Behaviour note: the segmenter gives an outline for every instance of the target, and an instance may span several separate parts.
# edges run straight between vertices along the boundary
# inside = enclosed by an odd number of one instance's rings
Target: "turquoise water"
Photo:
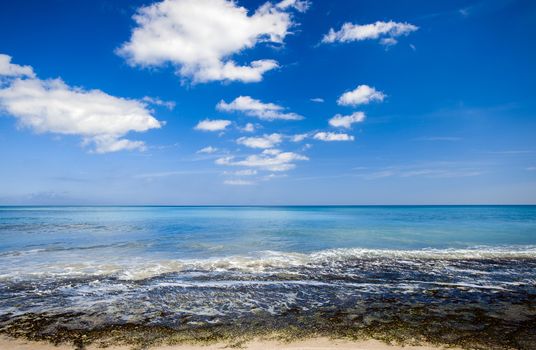
[[[203,258],[236,254],[248,254],[265,250],[307,253],[321,250],[343,248],[400,249],[408,250],[430,248],[434,249],[536,245],[536,206],[440,206],[436,207],[0,207],[0,253],[17,252],[28,252],[36,250],[87,249],[94,250],[83,254],[128,254],[175,259]]]
[[[536,206],[423,206],[407,207],[395,206],[375,207],[0,207],[0,275],[17,277],[28,273],[37,274],[69,267],[74,275],[79,272],[72,266],[83,263],[86,270],[113,263],[124,273],[129,273],[129,264],[133,270],[158,263],[223,258],[232,256],[257,257],[267,253],[312,253],[326,250],[356,248],[381,250],[466,249],[477,249],[482,252],[499,249],[506,250],[532,249],[536,244]]]
[[[56,326],[89,329],[127,323],[183,328],[185,316],[195,325],[224,325],[262,317],[262,325],[276,328],[299,322],[300,327],[319,329],[318,317],[360,308],[362,323],[370,311],[367,305],[375,305],[374,314],[389,319],[417,305],[435,305],[433,320],[441,321],[442,310],[451,317],[453,308],[462,307],[488,312],[490,318],[502,320],[512,329],[517,331],[535,320],[536,280],[536,206],[373,206],[369,207],[0,207],[0,332],[27,317],[54,317]],[[475,323],[465,314],[457,323]],[[517,305],[516,319],[509,319],[513,305]],[[54,332],[58,329],[47,325],[46,332]],[[422,323],[423,317],[406,322]]]

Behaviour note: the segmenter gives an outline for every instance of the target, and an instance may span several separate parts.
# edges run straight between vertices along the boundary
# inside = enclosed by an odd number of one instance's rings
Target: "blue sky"
[[[536,203],[536,44],[536,4],[531,1],[500,0],[480,1],[291,1],[274,2],[209,0],[127,1],[23,1],[3,1],[0,5],[0,204],[467,204]]]

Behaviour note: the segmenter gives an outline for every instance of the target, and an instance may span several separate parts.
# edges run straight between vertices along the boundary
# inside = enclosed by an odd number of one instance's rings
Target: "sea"
[[[2,206],[0,210],[0,334],[58,343],[67,342],[81,348],[90,343],[147,345],[167,343],[226,341],[236,345],[253,337],[278,337],[286,339],[319,336],[359,339],[371,337],[389,342],[412,343],[420,341],[484,349],[536,349],[536,206],[146,206]]]

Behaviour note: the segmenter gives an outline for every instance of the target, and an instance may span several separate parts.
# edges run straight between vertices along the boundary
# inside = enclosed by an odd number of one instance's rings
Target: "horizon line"
[[[536,206],[536,203],[502,204],[481,204],[475,203],[477,204],[0,204],[0,208],[5,207],[429,207],[450,206],[454,207],[471,206]]]

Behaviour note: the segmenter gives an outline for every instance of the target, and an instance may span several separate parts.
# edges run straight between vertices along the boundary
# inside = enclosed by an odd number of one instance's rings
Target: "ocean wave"
[[[103,263],[98,261],[90,262],[90,257],[85,257],[84,261],[31,264],[31,263],[5,267],[0,275],[0,279],[53,278],[71,278],[91,276],[108,276],[123,280],[143,280],[166,274],[186,272],[209,273],[223,273],[227,272],[253,274],[271,273],[283,271],[288,274],[295,273],[301,269],[337,269],[344,271],[345,267],[352,266],[359,262],[368,262],[373,266],[418,266],[427,261],[445,261],[447,264],[444,268],[460,273],[466,267],[452,266],[448,265],[459,261],[536,259],[536,246],[518,246],[484,247],[480,246],[463,249],[442,249],[396,250],[352,248],[323,250],[310,253],[264,251],[242,256],[238,255],[200,259],[166,259],[154,260],[128,256],[121,258],[110,259]],[[467,269],[466,273],[486,274],[486,271]]]

